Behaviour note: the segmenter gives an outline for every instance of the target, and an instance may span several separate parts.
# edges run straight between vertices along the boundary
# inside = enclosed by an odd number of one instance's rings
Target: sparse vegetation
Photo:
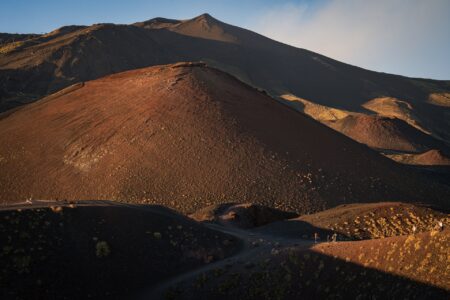
[[[231,236],[205,228],[169,210],[158,208],[127,207],[107,204],[101,206],[97,203],[92,206],[79,205],[69,209],[70,203],[52,203],[46,208],[34,208],[29,204],[24,204],[23,209],[4,210],[0,211],[0,293],[2,299],[31,299],[38,293],[48,298],[58,298],[62,297],[82,299],[90,297],[99,298],[126,298],[130,290],[145,288],[148,284],[205,264],[207,260],[223,259],[235,251],[236,241]],[[228,240],[227,246],[222,244],[222,240]],[[128,274],[124,279],[123,274]],[[221,272],[217,271],[218,277]]]
[[[103,258],[109,256],[111,252],[109,245],[106,241],[98,241],[96,244],[95,248],[96,250],[96,256],[99,258]]]
[[[4,45],[0,45],[0,54],[7,54],[13,51],[23,45],[25,43],[22,41],[18,41],[14,42],[8,43]]]
[[[378,204],[358,205],[347,208],[349,212],[340,216],[340,210],[345,212],[346,208],[338,208],[301,218],[301,219],[321,228],[326,228],[335,232],[344,237],[352,239],[367,239],[382,238],[423,232],[432,230],[440,221],[446,226],[450,226],[450,216],[425,207],[416,206],[408,204],[387,203],[378,205]]]
[[[177,285],[177,290],[183,290],[185,294],[206,295],[211,298],[222,299],[228,298],[245,299],[295,299],[301,297],[337,298],[348,297],[359,299],[365,299],[369,297],[398,297],[419,298],[433,294],[438,298],[445,294],[444,290],[437,289],[432,286],[447,287],[448,283],[445,278],[446,270],[439,265],[447,259],[446,250],[442,245],[449,242],[449,231],[433,234],[423,233],[409,236],[354,242],[315,245],[311,251],[292,248],[282,249],[276,257],[266,260],[264,264],[255,264],[250,270],[243,265],[234,266],[226,275],[214,276],[216,269],[199,275],[193,285],[188,281]],[[417,282],[427,282],[428,286]]]

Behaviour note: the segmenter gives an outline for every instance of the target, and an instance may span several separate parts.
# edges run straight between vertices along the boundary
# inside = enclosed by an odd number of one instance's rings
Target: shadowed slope
[[[256,229],[257,231],[269,233],[278,236],[298,237],[304,235],[309,238],[313,237],[315,232],[319,233],[320,240],[325,241],[328,236],[330,239],[333,233],[338,234],[338,240],[345,239],[355,240],[380,238],[424,232],[436,228],[438,222],[442,222],[445,227],[450,226],[450,218],[448,214],[427,207],[403,203],[391,203],[380,202],[382,203],[358,204],[346,204],[320,212],[291,219],[272,223]]]
[[[432,183],[355,142],[246,85],[227,74],[200,64],[183,64],[143,69],[113,75],[62,91],[12,113],[0,120],[0,198],[3,202],[20,201],[26,198],[95,199],[114,199],[165,204],[187,212],[210,204],[233,201],[259,203],[278,208],[300,212],[315,211],[342,203],[391,199],[410,201],[419,200],[444,204],[449,195],[448,188]]]
[[[0,53],[4,53],[6,52],[13,47],[21,44],[21,41],[33,38],[40,36],[36,34],[20,34],[0,33]],[[2,47],[8,44],[10,44],[10,47],[6,48]]]
[[[450,240],[449,229],[441,232],[435,231],[414,235],[355,242],[322,243],[308,249],[303,246],[291,245],[274,246],[270,251],[260,251],[246,257],[245,263],[232,261],[227,267],[213,269],[172,284],[163,294],[166,298],[185,299],[304,299],[448,299],[450,288],[448,277],[448,244]]]
[[[0,237],[2,244],[0,251],[0,260],[2,268],[0,275],[0,299],[132,299],[136,291],[186,271],[194,269],[231,255],[240,247],[240,242],[232,236],[209,229],[175,212],[163,207],[155,206],[122,205],[108,201],[88,201],[80,203],[39,203],[0,210]]]
[[[247,229],[264,225],[277,221],[296,217],[297,214],[276,209],[260,205],[248,203],[242,203],[238,204],[234,203],[225,203],[221,204],[208,206],[197,211],[189,215],[189,217],[199,222],[210,222],[220,224],[225,226],[229,226]]]

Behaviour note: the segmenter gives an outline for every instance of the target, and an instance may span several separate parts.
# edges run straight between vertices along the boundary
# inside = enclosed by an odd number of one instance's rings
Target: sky
[[[88,25],[96,23],[115,23],[126,24],[158,17],[181,19],[188,19],[206,12],[224,22],[252,30],[281,42],[320,53],[335,59],[372,70],[408,76],[450,80],[450,0],[266,0],[106,0],[0,0],[0,32],[23,33],[44,33],[65,25]]]

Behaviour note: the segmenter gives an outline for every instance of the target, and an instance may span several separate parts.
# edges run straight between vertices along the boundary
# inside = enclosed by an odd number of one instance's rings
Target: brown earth
[[[435,138],[435,134],[427,131],[418,123],[418,119],[413,112],[413,108],[409,103],[390,97],[378,98],[374,99],[363,105],[364,108],[373,112],[354,112],[318,104],[289,94],[280,97],[284,102],[295,109],[304,113],[316,120],[342,133],[359,142],[367,145],[382,153],[387,152],[386,156],[396,161],[403,157],[413,156],[411,152],[415,153],[436,148],[446,152],[450,151],[449,146],[440,140]],[[394,151],[395,155],[390,155]]]
[[[430,231],[414,235],[400,236],[374,240],[328,243],[317,244],[309,248],[304,246],[279,244],[270,248],[259,246],[255,252],[239,260],[232,260],[226,265],[213,265],[204,271],[182,279],[165,288],[165,299],[305,299],[316,299],[447,299],[450,292],[449,269],[449,253],[450,231],[447,229],[442,231]]]
[[[409,103],[393,98],[376,98],[362,106],[374,113],[368,113],[354,112],[318,104],[289,94],[279,97],[288,105],[306,114],[316,120],[346,135],[379,151],[412,152],[418,152],[435,148],[448,152],[449,148],[447,144],[433,137],[434,134],[426,131],[417,121],[417,117],[413,113],[413,108]]]
[[[376,149],[410,152],[415,153],[437,148],[448,149],[446,144],[415,128],[404,121],[396,118],[382,117],[374,115],[354,114],[345,117],[336,121],[327,122],[327,125],[357,141]]]
[[[359,204],[346,204],[330,209],[316,213],[278,222],[274,222],[256,229],[257,231],[269,233],[274,235],[295,236],[307,238],[311,239],[315,233],[319,233],[319,237],[322,241],[326,241],[327,235],[331,239],[332,234],[337,233],[339,240],[347,240],[372,239],[411,234],[429,231],[437,227],[440,221],[446,227],[450,227],[450,218],[448,214],[428,207],[406,203],[390,202],[381,203]]]
[[[412,104],[397,98],[389,97],[381,97],[379,98],[374,98],[361,106],[366,109],[375,113],[381,116],[400,119],[419,130],[428,134],[434,134],[425,130],[423,125],[420,123],[420,119],[415,114],[416,109]]]
[[[137,291],[183,272],[200,267],[234,254],[241,246],[239,241],[234,237],[208,228],[164,207],[153,206],[124,205],[103,201],[77,203],[38,203],[0,210],[0,261],[2,267],[0,271],[0,299],[129,299],[134,297]]]
[[[275,96],[291,94],[317,104],[354,112],[367,113],[371,108],[366,104],[375,101],[376,111],[383,111],[381,115],[391,115],[390,111],[386,112],[404,104],[408,107],[406,112],[401,108],[402,114],[410,123],[420,126],[422,130],[448,143],[450,139],[450,107],[445,105],[450,86],[448,81],[442,81],[411,78],[369,71],[336,61],[316,53],[279,43],[247,30],[226,24],[206,14],[188,20],[171,20],[159,18],[130,25],[98,24],[90,26],[67,26],[50,33],[22,40],[18,43],[2,45],[0,57],[0,112],[34,100],[80,81],[90,80],[121,71],[154,65],[184,61],[204,61],[225,71],[256,87],[264,89]],[[394,108],[380,106],[379,99],[402,99],[393,101]]]
[[[431,166],[450,166],[450,159],[449,155],[444,154],[443,152],[435,149],[418,154],[387,154],[386,156],[392,159],[401,163],[414,165]]]
[[[292,218],[297,216],[297,214],[283,211],[260,205],[249,203],[243,203],[239,204],[233,203],[226,203],[224,204],[212,205],[199,210],[188,216],[199,222],[211,222],[224,225],[225,226],[230,226],[247,229],[264,225],[277,221]]]
[[[446,205],[449,193],[448,187],[434,182],[377,154],[365,146],[355,142],[278,102],[227,74],[197,63],[181,63],[126,72],[71,87],[0,118],[0,199],[4,203],[34,199],[65,199],[78,200],[101,199],[163,204],[188,213],[207,205],[230,202],[259,203],[275,208],[302,213],[313,212],[348,202],[372,202],[381,199],[394,199],[398,201],[418,201]]]
[[[243,230],[229,225],[200,224],[166,208],[158,206],[128,205],[102,201],[58,202],[37,201],[3,208],[0,212],[0,238],[5,242],[0,250],[2,269],[0,273],[0,296],[4,299],[78,299],[82,298],[135,299],[267,299],[328,298],[345,298],[446,299],[450,290],[448,277],[450,232],[446,223],[443,230],[429,230],[411,235],[397,236],[373,240],[325,243],[316,244],[298,237],[288,238],[267,231]],[[306,216],[323,224],[326,215],[341,221],[350,215],[355,215],[370,210],[378,215],[395,216],[402,210],[429,217],[430,210],[405,204],[382,203],[366,205],[346,205],[317,216]]]
[[[392,274],[412,279],[416,281],[425,283],[445,289],[450,291],[450,282],[448,276],[450,269],[449,245],[450,243],[450,230],[448,228],[444,231],[432,230],[418,234],[357,242],[330,243],[322,244],[312,248],[314,251],[366,267]]]

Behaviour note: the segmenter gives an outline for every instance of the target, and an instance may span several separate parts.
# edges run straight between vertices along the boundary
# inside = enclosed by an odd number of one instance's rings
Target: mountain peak
[[[214,24],[216,24],[220,22],[220,21],[216,19],[209,14],[208,13],[204,13],[190,20],[191,21],[204,22],[210,24],[216,23]]]
[[[194,18],[195,19],[210,19],[215,20],[215,18],[213,18],[210,14],[206,13],[204,13]]]

